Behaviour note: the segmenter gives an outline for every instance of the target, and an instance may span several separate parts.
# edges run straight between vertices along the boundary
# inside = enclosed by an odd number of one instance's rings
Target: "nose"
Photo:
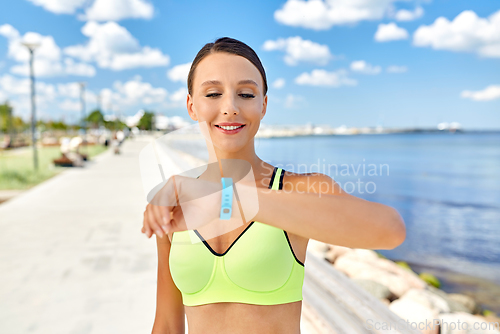
[[[225,94],[221,107],[221,113],[225,115],[229,115],[233,114],[234,115],[238,115],[239,111],[237,106],[235,102],[236,102],[232,94]]]

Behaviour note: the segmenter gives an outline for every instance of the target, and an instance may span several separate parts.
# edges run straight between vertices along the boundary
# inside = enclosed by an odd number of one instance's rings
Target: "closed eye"
[[[246,99],[255,98],[255,95],[251,94],[241,94],[239,95]],[[219,95],[223,95],[219,93],[212,93],[207,95],[206,96],[206,97],[210,97],[209,98],[218,96]]]

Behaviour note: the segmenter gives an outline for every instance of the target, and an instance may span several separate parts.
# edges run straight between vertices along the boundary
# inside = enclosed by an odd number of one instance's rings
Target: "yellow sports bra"
[[[170,273],[175,284],[181,292],[184,305],[191,306],[221,302],[234,302],[263,305],[270,305],[288,303],[302,300],[302,289],[304,277],[304,264],[298,260],[294,253],[286,231],[257,221],[252,221],[223,254],[214,251],[197,230],[178,231],[173,233],[169,259]],[[283,185],[283,169],[275,167],[269,185],[270,189],[281,190]],[[191,243],[191,237],[199,238],[203,242]]]

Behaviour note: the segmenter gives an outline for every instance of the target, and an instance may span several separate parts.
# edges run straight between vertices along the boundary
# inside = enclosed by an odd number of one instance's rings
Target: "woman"
[[[364,200],[345,193],[333,179],[321,173],[300,174],[288,172],[264,162],[255,154],[254,137],[266,112],[267,100],[267,84],[264,69],[256,53],[247,45],[234,39],[224,37],[204,46],[193,61],[188,78],[187,110],[191,118],[199,122],[205,122],[213,142],[216,159],[238,159],[251,164],[256,183],[259,209],[253,221],[247,220],[245,224],[226,233],[206,240],[197,230],[188,230],[179,207],[148,204],[145,211],[142,231],[150,238],[154,232],[157,236],[158,267],[157,310],[152,333],[184,333],[184,315],[186,314],[190,334],[227,333],[300,333],[300,324],[303,276],[307,244],[310,238],[326,243],[356,248],[379,249],[393,249],[405,240],[405,225],[397,211],[385,205]],[[189,237],[199,237],[202,242],[190,243]],[[219,218],[207,210],[204,215],[213,215],[208,220]],[[199,178],[207,178],[208,169]],[[233,122],[235,127],[223,129]]]

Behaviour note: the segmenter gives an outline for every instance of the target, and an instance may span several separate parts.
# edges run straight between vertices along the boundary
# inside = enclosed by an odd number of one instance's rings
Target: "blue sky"
[[[100,94],[104,113],[131,116],[142,108],[156,111],[167,116],[179,116],[188,119],[185,103],[187,69],[202,45],[224,35],[238,39],[253,47],[265,65],[268,82],[268,110],[263,122],[269,124],[328,124],[332,126],[417,126],[434,127],[440,122],[458,122],[466,129],[500,129],[500,3],[496,0],[469,1],[451,0],[370,0],[349,1],[345,0],[313,1],[181,1],[110,0],[11,0],[0,13],[0,103],[8,99],[18,114],[28,121],[30,113],[26,50],[19,46],[21,41],[33,41],[42,44],[36,52],[35,72],[37,76],[38,118],[74,121],[81,115],[77,82],[86,82],[87,112],[96,107]]]

